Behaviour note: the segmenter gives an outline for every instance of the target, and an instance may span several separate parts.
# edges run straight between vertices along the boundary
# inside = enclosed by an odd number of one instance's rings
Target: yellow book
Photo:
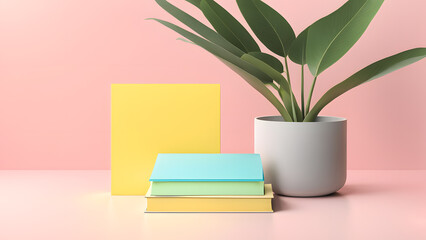
[[[220,84],[112,84],[111,89],[111,195],[144,195],[149,187],[149,179],[158,153],[220,153]]]
[[[265,195],[261,196],[256,195],[250,196],[152,196],[150,187],[145,196],[147,203],[146,212],[273,212],[272,205],[273,192],[271,184],[265,184]]]

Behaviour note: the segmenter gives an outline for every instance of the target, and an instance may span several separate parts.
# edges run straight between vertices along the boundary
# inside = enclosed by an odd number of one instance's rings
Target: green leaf
[[[293,94],[290,90],[289,84],[287,80],[280,73],[264,62],[258,59],[250,54],[245,54],[240,58],[250,63],[255,66],[260,70],[276,81],[280,86],[280,90],[279,92],[285,106],[290,115],[293,116],[292,106],[291,99],[291,94]],[[300,122],[303,118],[302,113],[298,105],[294,100],[294,105],[296,113],[297,119],[300,119]],[[294,94],[293,98],[295,99]]]
[[[212,0],[201,0],[200,7],[201,10],[207,19],[218,33],[234,45],[240,49],[245,52],[261,52],[259,47],[253,38],[245,28],[226,10],[214,1]]]
[[[389,57],[376,62],[366,67],[340,83],[336,85],[325,93],[319,100],[306,117],[304,121],[307,122],[315,121],[316,118],[320,111],[329,103],[333,100],[349,90],[364,83],[375,79],[394,71],[406,66],[410,64],[418,61],[426,57],[426,48],[417,48],[408,50]]]
[[[238,74],[248,83],[260,93],[269,101],[273,104],[273,105],[280,113],[286,121],[292,121],[290,116],[284,107],[271,91],[265,86],[265,83],[271,83],[272,79],[268,76],[259,70],[251,64],[241,59],[237,56],[233,54],[225,49],[194,34],[186,30],[166,21],[161,20],[152,18],[154,20],[173,30],[181,35],[190,41],[206,50],[217,57],[223,62],[234,70]]]
[[[262,61],[267,64],[273,68],[277,71],[281,73],[285,72],[284,71],[282,63],[276,58],[273,56],[265,53],[259,52],[249,52],[248,54]]]
[[[307,39],[306,58],[309,69],[314,76],[318,76],[322,72],[341,58],[358,40],[362,35],[378,11],[384,0],[350,0],[334,12],[312,24],[309,28]]]
[[[262,72],[252,65],[242,60],[236,55],[233,54],[225,49],[198,36],[188,31],[169,22],[154,18],[150,18],[149,20],[153,20],[158,22],[180,34],[188,40],[197,45],[203,48],[218,57],[226,60],[234,64],[253,75],[259,79],[264,83],[269,83],[274,82],[269,76]]]
[[[290,122],[294,121],[282,104],[270,90],[255,77],[242,69],[233,64],[230,63],[225,60],[222,60],[225,64],[244,79],[254,88],[273,104],[273,105],[279,112],[285,121]]]
[[[191,3],[197,7],[200,7],[201,0],[186,0],[186,1]]]
[[[245,53],[239,49],[219,34],[185,12],[171,4],[166,0],[156,0],[157,4],[177,19],[190,28],[205,38],[214,43],[218,45],[237,56],[241,56]]]
[[[288,55],[291,60],[295,63],[302,65],[306,64],[306,50],[307,36],[309,27],[308,27],[298,35],[296,39],[294,40],[292,44]]]
[[[272,8],[260,0],[237,0],[239,8],[245,19],[255,34],[264,45],[273,52],[283,57],[287,56],[290,47],[295,37],[294,31],[288,22],[277,12]]]
[[[175,39],[178,40],[188,43],[194,44],[194,43],[184,38],[179,38]]]

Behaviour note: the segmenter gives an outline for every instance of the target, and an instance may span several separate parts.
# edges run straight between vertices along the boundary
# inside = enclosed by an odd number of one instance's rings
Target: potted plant
[[[426,48],[415,48],[388,57],[367,66],[328,90],[315,104],[310,104],[315,85],[321,73],[337,61],[354,45],[364,32],[384,1],[385,0],[350,0],[334,12],[315,22],[300,33],[297,37],[289,23],[275,10],[260,0],[236,0],[241,13],[256,36],[272,53],[266,53],[261,51],[257,43],[245,28],[228,12],[213,0],[186,0],[201,10],[214,29],[207,26],[165,0],[155,0],[161,7],[196,33],[195,34],[169,22],[158,19],[152,19],[184,36],[182,40],[204,48],[237,73],[269,101],[281,115],[255,118],[255,152],[261,154],[265,172],[265,181],[272,183],[276,193],[291,196],[319,196],[329,194],[338,190],[344,185],[346,178],[346,122],[345,118],[329,117],[317,117],[321,110],[334,99],[353,88],[422,59],[426,56]],[[292,89],[294,81],[289,72],[289,60],[300,66],[300,82],[301,86],[300,105]],[[305,88],[304,84],[305,64],[314,78],[305,101]]]

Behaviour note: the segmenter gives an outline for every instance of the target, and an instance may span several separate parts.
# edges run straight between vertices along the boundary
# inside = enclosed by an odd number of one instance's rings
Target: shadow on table
[[[347,184],[337,192],[328,195],[315,197],[293,197],[274,194],[273,205],[274,211],[284,211],[293,210],[297,208],[294,203],[298,201],[314,201],[317,203],[324,202],[322,201],[332,202],[335,204],[342,204],[347,201],[347,197],[355,196],[359,196],[366,195],[364,196],[380,194],[384,192],[389,192],[393,189],[389,187],[365,184]]]
[[[273,201],[272,199],[273,208],[275,212],[286,211],[301,210],[301,206],[302,206],[307,202],[311,202],[316,205],[319,204],[333,203],[336,206],[346,206],[347,198],[346,200],[346,195],[338,192],[327,195],[315,197],[294,197],[279,195],[275,194]]]
[[[345,186],[336,193],[334,194],[338,194],[346,196],[359,195],[372,195],[385,192],[389,192],[393,190],[392,189],[391,187],[372,185],[373,184],[346,184]]]

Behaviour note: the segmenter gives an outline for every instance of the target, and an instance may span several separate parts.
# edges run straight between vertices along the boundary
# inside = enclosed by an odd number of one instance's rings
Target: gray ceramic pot
[[[345,184],[346,178],[346,135],[347,123],[346,119],[337,117],[318,117],[316,122],[286,122],[279,116],[268,116],[255,118],[255,152],[261,155],[264,171],[266,183],[271,183],[275,193],[290,196],[307,197],[327,195],[336,192]]]

